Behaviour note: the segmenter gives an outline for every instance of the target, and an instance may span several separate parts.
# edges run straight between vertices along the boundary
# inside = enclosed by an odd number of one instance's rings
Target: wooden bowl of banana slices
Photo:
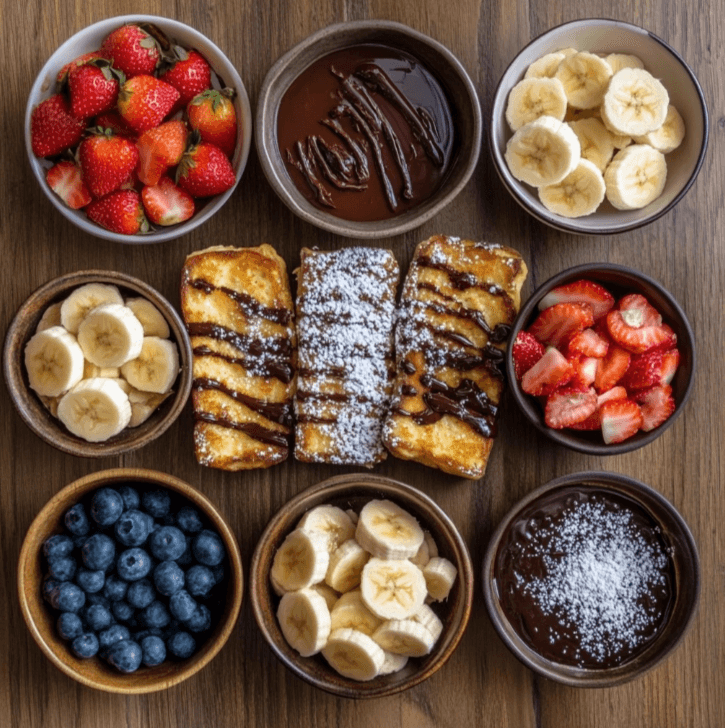
[[[7,330],[3,358],[4,378],[14,406],[25,423],[40,437],[63,452],[84,457],[103,457],[121,454],[140,448],[164,433],[180,414],[190,393],[192,381],[190,342],[183,323],[171,304],[147,283],[128,275],[111,271],[91,270],[66,274],[45,284],[24,301]]]
[[[469,551],[454,524],[432,499],[407,484],[366,473],[336,476],[307,489],[288,502],[270,521],[255,549],[250,568],[250,594],[257,624],[276,655],[293,673],[322,690],[347,698],[370,698],[391,695],[419,684],[441,668],[455,650],[467,626],[473,598],[473,574]]]
[[[501,180],[519,204],[541,222],[568,233],[607,235],[636,229],[661,217],[675,206],[693,184],[703,162],[708,140],[708,112],[700,84],[683,58],[664,41],[645,29],[620,21],[604,19],[582,19],[556,26],[531,42],[513,59],[501,78],[494,97],[489,142],[494,164]]]

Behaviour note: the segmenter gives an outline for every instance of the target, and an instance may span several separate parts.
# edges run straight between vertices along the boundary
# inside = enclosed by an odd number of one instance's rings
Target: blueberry
[[[150,555],[143,549],[135,547],[123,551],[119,556],[116,565],[116,570],[119,576],[128,581],[135,581],[147,576],[152,567],[152,563]]]
[[[60,581],[68,581],[72,579],[76,572],[77,567],[77,563],[74,558],[66,556],[59,556],[48,558],[48,573],[51,578]]]
[[[70,508],[66,513],[64,519],[65,527],[72,535],[79,536],[84,536],[88,534],[90,529],[90,525],[83,504],[79,503]]]
[[[207,606],[200,603],[191,617],[186,623],[189,630],[193,632],[201,632],[210,629],[211,625],[211,614]]]
[[[170,637],[167,642],[167,649],[172,655],[180,659],[185,659],[191,656],[194,652],[196,648],[196,641],[188,632],[180,631]]]
[[[48,538],[43,545],[43,552],[47,558],[64,557],[69,556],[73,550],[74,546],[73,540],[68,536],[64,534],[57,534]]]
[[[142,657],[142,651],[140,645],[128,639],[113,643],[108,648],[105,655],[107,662],[121,672],[128,673],[134,672],[141,665]]]
[[[114,574],[110,574],[106,579],[103,591],[104,596],[112,602],[122,600],[126,595],[128,587],[128,582]]]
[[[177,619],[181,621],[186,621],[190,619],[196,610],[197,603],[187,590],[183,589],[172,595],[169,601],[169,608],[172,615]]]
[[[185,536],[185,549],[181,556],[175,561],[181,566],[190,566],[193,562],[193,555],[191,547],[192,540],[192,536]]]
[[[161,490],[145,492],[141,497],[142,507],[155,518],[163,518],[169,513],[170,507],[170,497],[167,491]]]
[[[113,620],[110,610],[101,605],[90,605],[85,610],[83,614],[87,625],[93,632],[98,632],[111,626]]]
[[[83,622],[77,614],[70,612],[64,612],[59,617],[57,621],[57,630],[60,637],[65,640],[72,640],[83,634]]]
[[[94,605],[101,606],[109,610],[111,609],[111,603],[106,597],[98,593],[86,594],[86,605]]]
[[[42,588],[42,593],[43,597],[47,602],[51,603],[51,596],[56,588],[59,586],[60,582],[51,578],[48,576],[46,576],[43,581]]]
[[[132,619],[135,612],[135,609],[127,602],[123,600],[112,602],[111,609],[114,618],[120,622],[127,622]]]
[[[77,572],[75,578],[76,583],[88,594],[93,594],[99,592],[103,589],[105,582],[105,574],[102,570],[91,571],[81,567]]]
[[[158,636],[151,635],[144,637],[140,644],[142,651],[142,663],[148,667],[153,667],[162,663],[166,658],[166,647],[164,641]]]
[[[220,538],[216,533],[207,529],[200,532],[194,539],[192,543],[192,548],[194,556],[199,563],[208,566],[216,566],[223,560],[225,552],[224,547]]]
[[[143,609],[153,602],[156,597],[156,592],[154,587],[148,579],[142,579],[132,583],[129,587],[126,597],[129,604],[136,608]]]
[[[141,620],[149,629],[158,628],[162,629],[168,625],[171,619],[167,607],[161,602],[157,600],[153,602],[141,612]]]
[[[139,509],[140,504],[140,499],[138,491],[134,488],[128,485],[123,485],[118,488],[118,492],[121,497],[122,498],[125,510]]]
[[[128,628],[123,625],[115,624],[102,631],[98,634],[100,649],[105,650],[113,644],[120,641],[129,639],[130,635]]]
[[[185,582],[183,570],[173,561],[162,561],[155,569],[153,573],[154,584],[158,592],[165,596],[171,596],[183,588]]]
[[[97,533],[88,538],[84,543],[82,549],[82,557],[85,567],[90,570],[101,570],[105,571],[113,562],[115,555],[115,545],[113,540],[108,535]]]
[[[153,532],[149,540],[149,544],[152,555],[160,561],[164,561],[169,560],[174,561],[183,555],[186,548],[186,540],[182,531],[173,526],[164,526]]]
[[[93,657],[98,653],[99,647],[99,641],[95,634],[91,633],[86,633],[79,636],[74,639],[71,646],[74,653],[78,658],[87,659]]]
[[[176,518],[177,526],[183,531],[187,533],[197,533],[203,529],[203,524],[197,510],[190,507],[182,507],[178,512]]]
[[[191,595],[196,596],[203,596],[207,594],[216,583],[213,572],[208,567],[201,565],[194,565],[186,573],[186,588]]]
[[[138,510],[129,510],[123,514],[116,523],[114,529],[117,540],[124,545],[129,546],[140,546],[146,541],[151,531],[153,524],[153,520],[151,516]]]
[[[63,612],[77,612],[85,605],[86,599],[86,595],[77,585],[70,582],[60,582],[50,595],[50,603],[56,609]]]

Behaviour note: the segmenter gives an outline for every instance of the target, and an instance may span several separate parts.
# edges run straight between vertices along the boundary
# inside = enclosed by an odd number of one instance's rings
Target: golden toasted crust
[[[471,479],[483,477],[495,436],[495,415],[503,388],[503,380],[496,362],[502,359],[509,331],[520,305],[520,291],[527,274],[527,268],[519,253],[504,247],[444,236],[434,236],[418,245],[402,291],[396,335],[397,371],[391,408],[383,428],[383,442],[392,454]]]
[[[270,245],[265,244],[254,248],[214,247],[191,254],[186,259],[181,278],[181,310],[192,340],[194,381],[192,399],[195,416],[194,444],[197,461],[206,466],[232,471],[270,466],[287,459],[291,429],[291,401],[295,384],[295,359],[296,339],[293,316],[293,305],[285,263]]]

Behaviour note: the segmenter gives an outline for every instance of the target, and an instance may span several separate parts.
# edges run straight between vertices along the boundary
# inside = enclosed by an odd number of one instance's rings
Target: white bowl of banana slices
[[[84,457],[103,457],[136,450],[162,434],[180,414],[191,390],[190,343],[182,322],[170,303],[149,285],[131,276],[111,271],[85,271],[64,275],[49,282],[32,294],[20,308],[7,332],[4,351],[4,375],[11,398],[20,416],[37,435],[64,452]]]
[[[402,691],[428,678],[447,661],[464,632],[471,610],[473,578],[470,557],[457,528],[431,499],[410,486],[378,476],[355,474],[336,477],[309,488],[284,506],[271,521],[259,541],[252,560],[250,591],[257,623],[275,653],[289,669],[313,685],[334,694],[352,698],[379,697]]]
[[[691,68],[673,48],[647,30],[616,20],[584,18],[551,29],[530,43],[516,56],[502,76],[495,94],[490,129],[490,147],[496,170],[507,189],[524,208],[542,222],[562,231],[600,235],[621,233],[652,222],[673,208],[693,184],[704,159],[708,138],[708,114],[702,90]]]

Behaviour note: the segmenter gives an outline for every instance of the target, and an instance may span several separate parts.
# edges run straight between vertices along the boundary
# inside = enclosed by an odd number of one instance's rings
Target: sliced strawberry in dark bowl
[[[545,347],[531,334],[522,330],[518,334],[512,346],[512,354],[516,376],[519,381],[529,369],[541,359],[545,352]]]

